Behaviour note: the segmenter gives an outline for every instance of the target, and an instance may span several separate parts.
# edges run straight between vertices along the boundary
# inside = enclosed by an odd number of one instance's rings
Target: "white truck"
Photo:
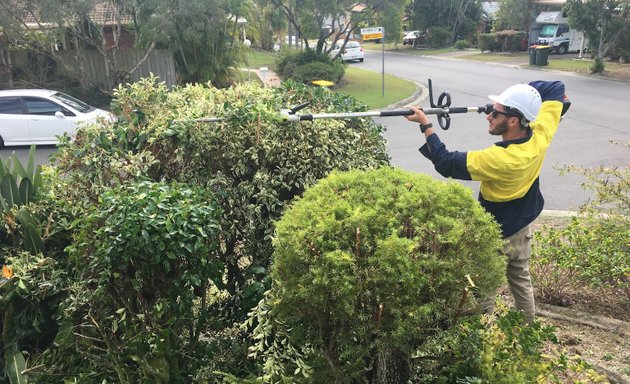
[[[552,50],[559,54],[563,54],[569,52],[582,52],[585,46],[585,39],[582,32],[569,27],[567,20],[562,11],[556,11],[552,12],[546,11],[540,13],[536,19],[536,23],[540,25],[540,32],[539,30],[536,45],[546,45],[550,46]]]

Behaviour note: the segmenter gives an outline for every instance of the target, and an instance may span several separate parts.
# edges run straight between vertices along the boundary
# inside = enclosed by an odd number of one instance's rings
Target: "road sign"
[[[373,27],[369,28],[362,28],[361,30],[362,40],[366,41],[367,40],[373,40],[382,39],[383,37],[383,27]]]

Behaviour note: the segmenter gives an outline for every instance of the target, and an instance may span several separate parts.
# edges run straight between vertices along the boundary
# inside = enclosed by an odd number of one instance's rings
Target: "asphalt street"
[[[451,94],[452,106],[482,106],[489,102],[488,95],[497,94],[511,85],[536,80],[560,80],[565,83],[567,94],[573,105],[563,120],[548,152],[540,175],[541,188],[546,201],[545,210],[575,210],[593,196],[591,192],[583,189],[583,177],[571,173],[561,175],[558,169],[566,165],[589,167],[605,166],[610,167],[630,165],[630,149],[626,146],[630,141],[630,84],[596,77],[579,76],[571,73],[543,69],[430,56],[415,56],[386,52],[384,66],[386,73],[405,78],[426,86],[428,78],[432,79],[435,102],[442,91]],[[407,170],[426,173],[436,178],[444,179],[433,168],[432,164],[416,151],[425,141],[416,124],[409,122],[402,116],[375,119],[387,128],[385,135],[393,165]],[[450,150],[467,151],[486,147],[501,139],[488,134],[488,125],[485,114],[470,113],[451,115],[451,128],[446,131],[439,130],[438,134]],[[379,72],[382,68],[381,52],[367,51],[365,62],[354,64],[362,68]],[[479,183],[468,181],[458,181],[471,188],[476,196]],[[429,108],[429,102],[426,91],[417,104]],[[432,117],[433,124],[437,126],[436,118]]]

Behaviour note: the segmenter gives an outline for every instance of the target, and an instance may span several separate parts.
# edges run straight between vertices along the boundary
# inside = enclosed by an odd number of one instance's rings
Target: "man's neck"
[[[528,130],[523,130],[519,128],[521,127],[515,127],[511,129],[508,129],[504,134],[503,132],[502,137],[503,141],[508,141],[515,140],[527,137],[529,133]]]

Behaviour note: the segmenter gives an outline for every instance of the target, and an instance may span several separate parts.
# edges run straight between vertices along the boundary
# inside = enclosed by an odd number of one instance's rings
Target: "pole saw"
[[[488,114],[492,112],[493,108],[492,104],[487,104],[483,106],[471,107],[451,107],[451,97],[449,93],[443,91],[439,96],[437,104],[434,101],[433,96],[432,81],[428,78],[429,100],[431,108],[423,108],[423,112],[427,115],[437,115],[440,127],[445,130],[449,128],[451,120],[450,113],[464,113],[475,112]],[[351,112],[314,114],[296,114],[296,112],[310,104],[306,102],[291,109],[281,110],[282,117],[288,121],[310,121],[318,119],[340,119],[360,117],[378,117],[407,116],[415,114],[412,110],[408,109],[389,110],[379,111]]]
[[[319,119],[341,119],[367,117],[380,117],[403,116],[413,115],[414,111],[407,109],[357,112],[324,113],[318,114],[298,114],[297,112],[309,105],[311,103],[307,102],[289,109],[284,109],[280,111],[280,116],[282,120],[291,122],[306,121],[311,121]],[[465,113],[473,112],[489,114],[493,111],[493,104],[487,104],[483,106],[471,107],[451,107],[451,95],[447,92],[442,92],[435,103],[433,97],[432,80],[428,79],[429,100],[431,108],[423,108],[423,112],[427,115],[437,115],[438,122],[441,128],[445,130],[449,129],[451,121],[450,114]],[[190,120],[186,120],[186,122],[218,122],[224,120],[219,117],[209,117]],[[568,98],[564,99],[561,117],[567,112],[571,104]],[[185,122],[180,119],[173,122]]]

